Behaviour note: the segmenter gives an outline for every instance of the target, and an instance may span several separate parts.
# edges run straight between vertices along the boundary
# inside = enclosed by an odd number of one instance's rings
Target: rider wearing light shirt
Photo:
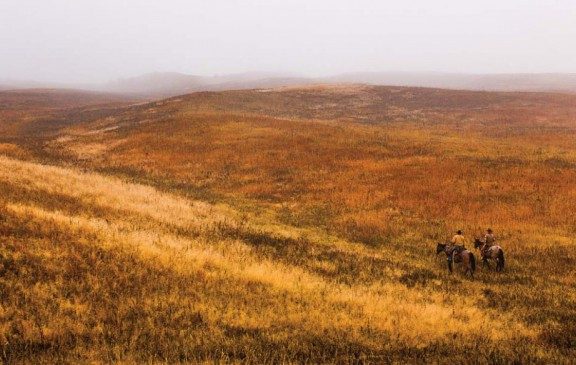
[[[465,243],[465,239],[463,235],[461,230],[458,230],[457,232],[450,241],[451,245],[450,250],[451,248],[450,254],[447,259],[448,259],[449,263],[451,263],[455,255],[455,254],[460,253],[460,252],[463,248]]]
[[[461,230],[458,230],[456,234],[457,235],[454,235],[451,241],[452,244],[455,245],[464,246],[465,242],[465,238],[463,235]]]

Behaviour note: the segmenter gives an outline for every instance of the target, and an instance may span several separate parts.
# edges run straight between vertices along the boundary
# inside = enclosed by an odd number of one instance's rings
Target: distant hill
[[[35,88],[71,88],[113,93],[130,94],[134,97],[155,98],[167,97],[187,94],[200,91],[215,91],[270,88],[319,84],[346,83],[391,86],[425,87],[436,88],[479,91],[559,92],[566,93],[576,93],[576,74],[547,73],[535,74],[468,74],[421,72],[371,72],[349,73],[324,77],[314,78],[291,74],[257,72],[209,76],[191,75],[173,72],[155,72],[129,78],[120,79],[103,84],[81,85],[72,85],[43,83],[28,81],[0,80],[0,90]]]
[[[206,84],[205,77],[182,74],[180,73],[166,72],[168,73],[150,73],[135,77],[116,80],[103,86],[103,89],[110,91],[127,93],[158,94],[165,94],[186,93],[196,91],[201,86]]]
[[[375,85],[408,86],[426,87],[469,90],[502,91],[535,91],[576,93],[576,74],[468,74],[434,73],[375,72],[373,73],[349,73],[326,78],[326,82],[351,83],[362,83]]]
[[[125,104],[136,100],[125,97],[121,95],[100,92],[66,89],[18,89],[14,90],[6,90],[0,91],[0,111],[8,109],[13,110],[54,110],[59,109],[109,105],[110,104]]]
[[[182,74],[178,73],[153,73],[131,78],[118,80],[104,86],[103,90],[108,91],[159,96],[171,96],[190,93],[197,91],[218,91],[236,89],[266,88],[324,83],[359,83],[375,85],[407,86],[441,88],[452,89],[496,91],[535,91],[576,93],[576,74],[462,74],[440,73],[375,72],[373,73],[351,73],[319,78],[309,78],[299,76],[257,73],[237,74],[207,77]]]
[[[12,143],[15,139],[25,139],[31,136],[47,135],[65,126],[71,125],[85,119],[96,118],[103,118],[109,113],[114,112],[116,108],[132,104],[140,100],[117,94],[89,91],[66,89],[22,89],[18,90],[0,90],[0,146],[7,141]]]
[[[117,80],[102,86],[101,89],[106,91],[115,92],[159,96],[171,96],[185,94],[198,91],[218,91],[234,89],[242,89],[265,88],[306,84],[312,83],[314,79],[286,75],[282,75],[266,73],[248,73],[225,75],[220,75],[208,77],[204,76],[189,75],[180,73],[167,72],[165,73],[151,73],[131,78]]]

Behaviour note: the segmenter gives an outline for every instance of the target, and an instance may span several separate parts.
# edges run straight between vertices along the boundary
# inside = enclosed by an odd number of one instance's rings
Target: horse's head
[[[446,244],[444,243],[439,243],[437,244],[436,253],[438,254],[442,252],[445,252],[446,246]]]
[[[483,244],[483,243],[479,238],[475,238],[474,243],[474,248],[476,248],[476,249],[482,246]]]

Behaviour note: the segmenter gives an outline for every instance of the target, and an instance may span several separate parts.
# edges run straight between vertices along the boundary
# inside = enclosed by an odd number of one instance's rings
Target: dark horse
[[[483,262],[483,266],[487,266],[490,267],[489,260],[496,260],[496,271],[501,271],[504,269],[505,261],[503,249],[499,245],[494,245],[485,250],[481,247],[485,244],[480,239],[476,238],[474,242],[474,246],[476,249],[480,249],[480,254]]]
[[[447,255],[448,267],[449,272],[453,272],[453,262],[462,262],[464,271],[465,274],[469,274],[473,279],[476,266],[476,260],[474,254],[462,246],[457,245],[453,246],[443,243],[438,243],[437,246],[436,253],[439,254],[443,252]]]

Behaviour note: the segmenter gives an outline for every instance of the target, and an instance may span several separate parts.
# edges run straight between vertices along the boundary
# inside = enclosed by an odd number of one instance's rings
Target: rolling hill
[[[490,92],[359,85],[316,85],[195,93],[147,102],[93,95],[0,93],[0,129],[11,132],[0,136],[0,284],[4,297],[1,310],[0,355],[4,362],[239,362],[389,363],[393,362],[566,363],[574,359],[576,338],[575,217],[571,214],[576,200],[576,95],[551,93]],[[469,241],[489,227],[494,228],[507,256],[507,267],[501,274],[480,266],[473,280],[459,273],[447,274],[446,259],[435,254],[436,243],[449,239],[456,229],[463,229]]]

